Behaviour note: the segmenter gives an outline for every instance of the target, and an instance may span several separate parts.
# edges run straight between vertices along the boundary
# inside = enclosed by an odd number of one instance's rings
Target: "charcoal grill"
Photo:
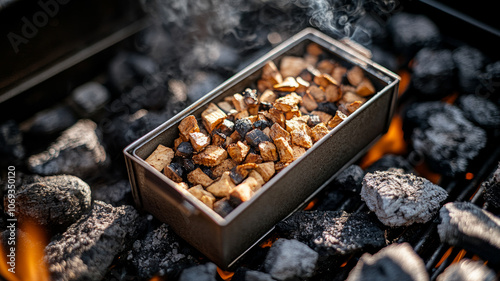
[[[103,44],[87,44],[81,51],[84,56],[72,57],[70,53],[65,53],[64,60],[59,57],[54,57],[35,71],[19,73],[16,77],[2,80],[0,91],[1,99],[0,106],[2,113],[1,119],[13,118],[21,121],[54,103],[55,97],[49,94],[56,93],[57,99],[64,98],[71,88],[104,73],[105,60],[123,45],[121,41],[149,25],[141,16],[134,15],[131,20],[118,23],[115,35],[103,40]],[[225,219],[218,217],[192,198],[172,189],[162,175],[146,167],[141,159],[154,149],[155,143],[172,138],[176,131],[171,129],[183,114],[200,112],[202,107],[210,101],[222,98],[223,93],[233,88],[240,90],[244,83],[244,77],[235,76],[231,82],[227,82],[187,109],[180,115],[138,141],[136,149],[135,156],[130,149],[125,151],[130,169],[142,169],[141,177],[131,176],[132,183],[137,187],[139,181],[152,187],[147,196],[137,190],[136,196],[138,207],[155,208],[158,217],[166,217],[169,211],[178,212],[177,218],[180,222],[179,232],[189,232],[188,225],[203,222],[202,229],[209,229],[219,237],[230,233],[222,227],[236,227],[239,216],[245,219],[246,210],[258,206],[254,201],[266,201],[259,197],[235,212]],[[267,233],[278,220],[298,209],[311,198],[321,194],[322,188],[328,185],[329,179],[350,163],[354,163],[379,136],[386,130],[393,100],[391,93],[367,106],[383,108],[383,124],[370,135],[361,137],[363,142],[347,157],[331,168],[331,175],[325,175],[315,183],[316,187],[294,200],[287,210],[282,209],[280,215],[275,214],[264,222],[260,230],[250,236],[245,233],[241,239],[247,241],[230,252],[215,252],[206,255],[212,259],[219,256],[220,263],[229,265]],[[426,14],[439,24],[442,32],[453,43],[456,38],[480,49],[494,59],[498,59],[498,53],[487,46],[498,46],[499,40],[498,26],[483,27],[480,23],[468,20],[466,15],[454,13],[449,7],[439,5],[441,1],[415,1],[411,3],[405,3],[404,10],[411,12]],[[410,242],[416,252],[422,257],[433,280],[451,264],[464,257],[475,258],[473,254],[466,252],[458,247],[451,247],[440,242],[436,232],[436,221],[427,224],[389,230],[388,235],[394,242]],[[469,172],[474,175],[472,180],[464,178],[441,178],[439,184],[449,192],[450,196],[447,201],[470,201],[477,205],[487,209],[482,200],[481,182],[492,173],[500,157],[500,150],[497,145],[499,138],[489,139],[488,145],[470,166]],[[335,272],[331,280],[344,280],[357,262],[361,254],[357,254],[336,262]],[[364,125],[370,110],[368,108],[353,115],[349,123],[333,132],[339,136],[343,133],[348,135],[353,127]],[[352,212],[367,211],[366,206],[355,197],[349,197],[336,208]],[[372,72],[378,68],[366,63],[364,68],[373,80],[378,81],[379,87],[395,82],[396,77],[389,74],[389,81],[380,78],[380,73]],[[293,51],[300,44],[293,46],[299,38],[295,37],[286,43],[290,45],[269,54],[269,58],[278,59],[284,52]],[[335,45],[337,50],[349,57],[356,58],[353,64],[364,64],[367,60],[341,45]],[[203,240],[208,249],[222,248],[222,241]],[[144,200],[159,194],[163,194],[158,205],[148,201],[149,207],[143,204]],[[12,16],[3,20],[19,20],[25,12],[16,9]],[[323,46],[330,49],[331,39],[325,40],[322,35],[315,39]],[[8,108],[22,108],[26,109],[9,116],[4,115]],[[2,41],[3,54],[7,57],[12,50],[11,46]],[[245,70],[247,74],[256,70],[261,59]],[[411,93],[404,93],[402,102],[412,102]],[[35,38],[38,40],[50,38],[55,38],[46,34]],[[290,168],[288,173],[293,172],[301,163],[296,163]],[[110,33],[100,33],[97,37],[106,38]],[[172,210],[165,207],[167,200],[173,206]],[[47,45],[36,45],[40,50],[47,49]],[[28,66],[33,61],[26,61],[24,66]],[[31,41],[30,46],[35,46],[36,41]],[[63,60],[69,64],[57,64]],[[275,179],[272,183],[277,183],[282,179]],[[249,220],[245,225],[253,225]],[[30,11],[36,12],[36,7]]]
[[[275,224],[309,201],[333,175],[356,160],[387,130],[393,111],[396,100],[399,77],[355,52],[348,47],[314,29],[306,29],[286,41],[218,87],[188,108],[147,135],[132,144],[124,150],[134,197],[136,204],[172,226],[178,234],[221,267],[227,268],[253,245],[270,232]],[[208,103],[221,101],[225,97],[241,91],[253,84],[260,75],[262,66],[269,60],[279,61],[285,55],[304,55],[306,44],[315,42],[322,46],[334,56],[334,60],[362,67],[375,83],[378,93],[344,122],[321,140],[301,158],[295,161],[267,183],[252,199],[244,203],[224,218],[209,209],[187,192],[179,189],[175,183],[151,167],[144,161],[160,143],[171,147],[178,133],[177,126],[181,120],[191,114],[198,116]]]

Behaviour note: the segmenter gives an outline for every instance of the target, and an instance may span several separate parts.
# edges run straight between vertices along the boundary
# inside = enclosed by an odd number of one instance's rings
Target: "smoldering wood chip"
[[[422,259],[416,254],[408,243],[404,243],[400,244],[392,244],[382,249],[374,255],[367,253],[363,254],[357,264],[352,270],[348,276],[347,281],[376,280],[409,281],[425,281],[429,280],[429,277]]]
[[[396,171],[377,171],[374,173],[369,173],[364,176],[361,192],[361,197],[371,211],[375,212],[379,220],[386,225],[391,226],[406,226],[415,223],[425,223],[432,219],[439,209],[442,203],[448,196],[447,192],[443,189],[424,178],[416,176],[412,174],[406,174]]]
[[[497,281],[496,275],[494,271],[487,266],[481,261],[475,261],[468,259],[463,259],[456,263],[455,263],[446,268],[444,272],[439,275],[436,280],[439,281]]]
[[[461,247],[477,255],[493,264],[500,263],[500,218],[485,210],[484,210],[469,202],[451,202],[446,204],[439,211],[440,223],[437,227],[441,242]]]
[[[343,211],[298,211],[288,218],[277,224],[277,231],[286,238],[291,239],[296,239],[306,244],[321,255],[327,255],[332,256],[345,255],[365,250],[377,248],[385,246],[384,231],[380,228],[375,220],[365,213],[358,213],[350,214]]]

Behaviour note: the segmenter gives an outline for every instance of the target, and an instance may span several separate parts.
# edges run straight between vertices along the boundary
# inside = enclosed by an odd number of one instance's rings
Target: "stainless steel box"
[[[397,97],[399,77],[343,44],[314,29],[305,29],[280,45],[247,67],[177,115],[127,147],[124,153],[133,194],[137,207],[149,212],[162,221],[166,222],[184,239],[222,268],[227,269],[240,257],[263,237],[272,230],[275,224],[289,215],[306,203],[340,171],[355,161],[381,136],[387,131],[394,109]],[[269,60],[275,61],[278,66],[281,58],[287,55],[303,56],[307,44],[315,42],[322,46],[336,60],[353,66],[357,65],[361,67],[377,89],[377,93],[344,121],[299,158],[266,183],[254,197],[239,206],[227,216],[223,218],[199,201],[186,191],[176,187],[175,183],[143,161],[161,144],[172,147],[174,139],[178,136],[178,124],[185,117],[192,114],[198,117],[208,103],[221,101],[224,97],[234,94],[254,85],[261,73],[262,66]]]

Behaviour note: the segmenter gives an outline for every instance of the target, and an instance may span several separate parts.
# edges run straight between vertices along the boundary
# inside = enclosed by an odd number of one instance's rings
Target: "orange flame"
[[[440,260],[436,265],[435,268],[438,268],[450,255],[453,249],[453,247],[450,247],[444,254]]]
[[[148,281],[163,281],[164,279],[159,276],[154,276]]]
[[[409,72],[406,70],[401,70],[397,72],[400,77],[400,81],[398,89],[398,96],[401,96],[408,88],[411,80],[411,76]]]
[[[367,153],[364,157],[361,162],[361,168],[365,169],[386,154],[404,154],[407,148],[402,128],[402,120],[401,115],[395,114],[392,120],[389,128],[387,133],[383,136],[380,139]]]
[[[318,200],[318,198],[314,198],[313,200],[308,203],[308,205],[303,209],[306,210],[310,210],[314,207]]]
[[[219,275],[222,279],[222,280],[229,281],[231,280],[234,274],[234,272],[226,271],[223,270],[218,267],[217,266],[217,271]]]
[[[25,222],[20,225],[19,231],[16,231],[16,243],[6,248],[0,247],[0,274],[7,280],[13,281],[22,280],[28,280],[39,281],[50,280],[48,268],[43,259],[44,255],[44,249],[47,244],[47,239],[46,234],[42,228],[31,222]],[[15,256],[11,254],[15,252]]]
[[[466,254],[467,253],[466,251],[462,249],[457,255],[453,261],[452,264],[455,263],[459,262]]]

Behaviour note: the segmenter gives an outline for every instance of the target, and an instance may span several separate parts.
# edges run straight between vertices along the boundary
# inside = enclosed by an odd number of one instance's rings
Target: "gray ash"
[[[483,194],[482,195],[484,199],[495,211],[498,215],[498,211],[500,211],[500,163],[499,163],[495,171],[491,176],[491,177],[486,180],[482,183],[482,187],[484,188]]]

